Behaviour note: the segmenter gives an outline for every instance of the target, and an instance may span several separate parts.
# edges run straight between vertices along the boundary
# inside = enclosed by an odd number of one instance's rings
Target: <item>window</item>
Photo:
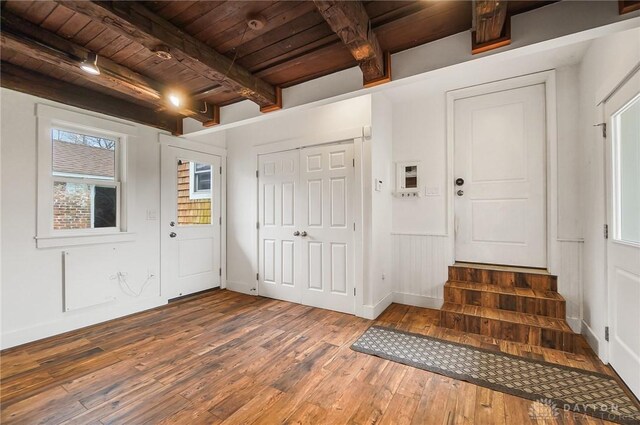
[[[640,210],[640,161],[640,95],[638,95],[613,116],[613,152],[614,174],[614,239],[633,244],[640,244],[640,220],[638,214]]]
[[[189,177],[190,189],[190,199],[211,199],[211,166],[208,164],[201,164],[193,162],[189,162],[190,178]]]
[[[51,147],[51,170],[53,226],[53,232],[63,232],[93,229],[108,229],[117,230],[119,223],[119,184],[117,170],[117,161],[119,146],[119,141],[117,137],[94,134],[53,127],[51,131],[50,139]]]
[[[128,218],[131,193],[126,188],[135,187],[135,183],[127,173],[127,144],[138,136],[138,126],[128,123],[42,104],[36,104],[37,126],[37,220],[36,247],[41,248],[64,247],[78,245],[135,241],[135,235],[128,227]]]

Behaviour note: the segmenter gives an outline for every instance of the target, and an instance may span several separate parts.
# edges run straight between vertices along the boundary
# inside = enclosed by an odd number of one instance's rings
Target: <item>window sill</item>
[[[48,248],[63,247],[110,243],[129,242],[134,241],[136,233],[120,232],[121,233],[106,234],[102,234],[58,236],[36,237],[36,248]]]

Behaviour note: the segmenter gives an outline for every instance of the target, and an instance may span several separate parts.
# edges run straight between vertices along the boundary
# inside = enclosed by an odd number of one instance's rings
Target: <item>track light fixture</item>
[[[100,70],[97,64],[98,57],[96,53],[89,52],[86,60],[82,61],[79,67],[85,72],[92,75],[100,75]]]
[[[178,94],[174,93],[170,93],[168,96],[168,99],[171,104],[175,107],[180,107],[181,103],[181,98]]]

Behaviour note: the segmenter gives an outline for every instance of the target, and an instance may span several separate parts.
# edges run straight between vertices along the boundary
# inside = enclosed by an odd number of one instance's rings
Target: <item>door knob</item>
[[[464,193],[463,190],[458,190],[457,193],[458,196],[463,196]]]
[[[169,235],[171,238],[175,238],[177,235],[175,232],[171,232]]]
[[[176,226],[175,225],[175,222],[173,221],[172,221],[168,224],[172,227]]]
[[[306,237],[307,236],[307,232],[305,231],[303,231],[299,234],[303,237]]]
[[[294,231],[293,236],[300,236],[300,232],[298,231]]]
[[[464,185],[464,179],[460,178],[458,178],[455,180],[455,184],[458,186],[460,186]]]

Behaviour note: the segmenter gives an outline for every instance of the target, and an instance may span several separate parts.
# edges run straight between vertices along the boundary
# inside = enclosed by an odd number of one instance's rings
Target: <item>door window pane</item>
[[[178,225],[208,225],[212,224],[211,219],[212,204],[211,187],[212,174],[211,173],[212,168],[210,164],[200,164],[195,162],[184,160],[179,160],[177,166],[178,187],[177,200],[177,217]]]
[[[614,207],[617,220],[616,238],[627,242],[640,243],[640,96],[638,96],[614,116],[613,124],[614,150],[614,174],[616,182],[616,200]]]

